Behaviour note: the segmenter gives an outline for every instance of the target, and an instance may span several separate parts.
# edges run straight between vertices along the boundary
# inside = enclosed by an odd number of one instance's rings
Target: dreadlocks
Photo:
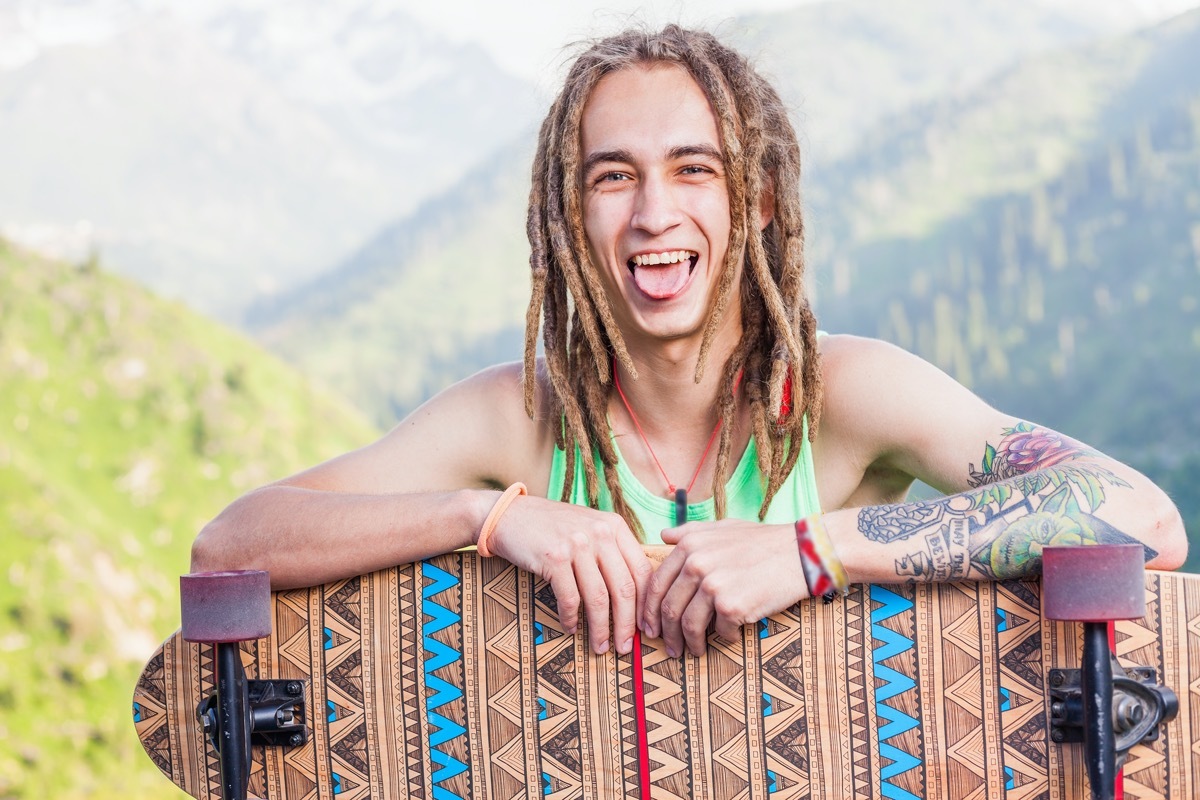
[[[797,460],[807,414],[810,437],[819,419],[821,393],[815,322],[804,288],[803,224],[799,192],[800,158],[796,136],[777,92],[738,54],[707,33],[671,26],[656,34],[634,29],[596,42],[576,59],[541,128],[533,170],[527,226],[531,247],[532,295],[526,318],[524,393],[527,414],[534,415],[536,339],[540,321],[551,394],[548,405],[551,420],[562,420],[555,440],[568,457],[562,500],[569,500],[577,458],[583,458],[588,504],[597,507],[599,495],[598,453],[613,506],[641,539],[645,536],[617,481],[617,456],[606,418],[614,358],[635,378],[637,373],[615,321],[600,279],[590,260],[581,211],[581,118],[592,89],[606,75],[625,68],[666,63],[682,67],[704,91],[716,115],[729,196],[731,223],[730,243],[718,282],[715,305],[704,329],[695,379],[701,381],[714,335],[733,295],[738,263],[744,266],[739,294],[744,333],[723,368],[717,405],[722,424],[712,490],[717,518],[723,518],[736,406],[735,385],[739,372],[750,407],[761,472],[767,478],[760,520]],[[772,222],[759,234],[759,199],[765,191],[774,199]]]

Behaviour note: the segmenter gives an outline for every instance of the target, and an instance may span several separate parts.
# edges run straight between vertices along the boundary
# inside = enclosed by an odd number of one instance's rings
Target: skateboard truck
[[[228,800],[246,800],[251,760],[250,745],[293,746],[306,743],[308,735],[304,699],[304,684],[298,680],[247,680],[240,656],[240,642],[263,638],[271,633],[269,575],[264,571],[204,572],[180,577],[183,639],[214,645],[215,692],[200,701],[196,714],[215,751],[220,755],[222,796]]]
[[[1123,668],[1109,649],[1109,623],[1114,620],[1140,619],[1145,616],[1144,551],[1140,544],[1072,547],[1046,547],[1043,551],[1043,609],[1046,619],[1084,622],[1082,669],[1052,669],[1049,675],[1051,706],[1050,737],[1056,743],[1083,742],[1092,797],[1101,800],[1113,799],[1118,771],[1132,746],[1157,739],[1159,726],[1175,718],[1180,704],[1173,690],[1157,684],[1155,670],[1143,667]]]

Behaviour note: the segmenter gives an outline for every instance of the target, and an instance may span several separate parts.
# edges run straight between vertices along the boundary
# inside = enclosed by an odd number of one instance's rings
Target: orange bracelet
[[[518,496],[527,494],[527,488],[522,482],[516,482],[505,490],[492,508],[485,520],[478,535],[476,544],[478,552],[485,557],[492,557],[492,553],[487,547],[487,541],[492,534],[499,520],[513,500]]]

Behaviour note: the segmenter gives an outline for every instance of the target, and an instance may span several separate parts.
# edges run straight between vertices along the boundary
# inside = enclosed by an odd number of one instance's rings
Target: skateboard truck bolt
[[[1144,551],[1141,544],[1043,548],[1043,609],[1046,619],[1084,622],[1082,669],[1050,670],[1050,738],[1057,743],[1084,742],[1091,795],[1099,800],[1113,799],[1116,775],[1131,748],[1140,743],[1156,740],[1160,726],[1174,718],[1180,705],[1173,690],[1157,684],[1155,670],[1143,667],[1123,668],[1109,649],[1109,623],[1114,620],[1140,619],[1145,616]]]
[[[245,800],[251,763],[250,745],[295,746],[305,743],[308,733],[301,680],[247,680],[238,643],[268,636],[271,631],[269,577],[265,571],[196,573],[181,577],[182,635],[187,641],[213,644],[216,691],[199,702],[197,713],[202,729],[220,757],[222,796],[228,800]]]

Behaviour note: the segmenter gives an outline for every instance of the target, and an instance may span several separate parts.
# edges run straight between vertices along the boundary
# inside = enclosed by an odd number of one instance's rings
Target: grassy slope
[[[242,337],[91,266],[78,267],[34,258],[0,243],[0,538],[4,542],[0,580],[0,797],[177,797],[143,753],[133,734],[129,704],[136,674],[157,643],[179,624],[176,575],[186,571],[190,541],[200,526],[238,493],[371,439],[373,428],[341,402],[308,386],[295,372]]]

